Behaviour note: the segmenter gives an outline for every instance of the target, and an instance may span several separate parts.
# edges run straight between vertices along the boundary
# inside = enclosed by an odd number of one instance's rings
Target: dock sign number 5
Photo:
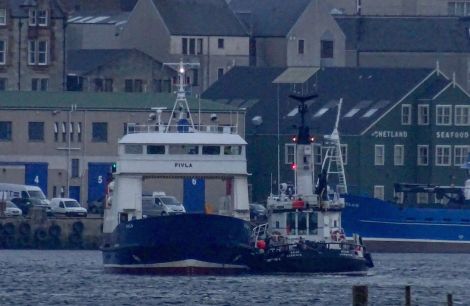
[[[102,184],[103,182],[103,177],[104,176],[100,175],[98,177],[98,184]]]

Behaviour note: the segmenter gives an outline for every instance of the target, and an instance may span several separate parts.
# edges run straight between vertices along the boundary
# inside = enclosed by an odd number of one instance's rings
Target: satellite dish
[[[261,116],[257,115],[258,116],[254,116],[251,121],[252,121],[252,124],[256,126],[260,126],[263,122],[263,120]]]

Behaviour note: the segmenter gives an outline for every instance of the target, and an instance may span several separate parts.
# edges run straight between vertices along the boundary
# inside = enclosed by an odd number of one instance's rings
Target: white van
[[[22,210],[24,215],[27,215],[30,207],[34,206],[45,207],[49,214],[50,211],[49,200],[45,196],[41,188],[37,186],[16,184],[4,183],[0,183],[0,192],[5,198],[5,200],[10,200]]]
[[[53,213],[58,214],[62,214],[66,216],[71,216],[86,217],[87,215],[87,209],[83,208],[79,203],[79,202],[74,199],[70,198],[52,198],[51,201],[51,206]]]
[[[182,203],[178,201],[175,197],[171,196],[167,196],[164,192],[154,192],[151,194],[144,194],[142,197],[142,214],[147,217],[154,216],[163,216],[173,214],[177,214],[186,213],[185,209]]]

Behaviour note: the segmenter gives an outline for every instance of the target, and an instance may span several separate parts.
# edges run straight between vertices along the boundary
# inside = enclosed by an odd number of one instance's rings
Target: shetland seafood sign
[[[371,134],[372,137],[379,138],[407,138],[407,131],[389,131],[385,130],[383,131],[375,131],[372,133]]]

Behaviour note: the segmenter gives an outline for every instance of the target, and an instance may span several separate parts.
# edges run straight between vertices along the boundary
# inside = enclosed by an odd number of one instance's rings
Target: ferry
[[[470,253],[470,172],[468,178],[462,186],[441,186],[422,184],[396,183],[395,187],[396,201],[385,201],[373,198],[349,194],[345,195],[346,205],[343,214],[343,226],[348,231],[353,231],[362,235],[369,248],[375,252],[421,252],[444,253]],[[462,168],[470,171],[470,154]]]
[[[250,252],[251,226],[249,220],[249,208],[246,157],[246,143],[237,132],[237,126],[220,129],[209,126],[194,125],[185,93],[184,75],[187,64],[181,63],[166,64],[175,67],[178,72],[178,89],[175,103],[167,125],[161,122],[161,109],[157,110],[158,124],[146,126],[136,126],[119,140],[117,167],[110,184],[108,198],[104,216],[104,242],[102,248],[104,270],[109,272],[165,274],[230,274],[246,272],[249,268],[246,261]],[[170,179],[170,184],[174,179],[187,181],[196,186],[200,180],[218,180],[224,199],[222,206],[209,209],[202,207],[195,209],[197,199],[185,198],[183,203],[188,213],[172,214],[154,217],[143,214],[142,207],[143,184],[148,179]],[[171,120],[177,112],[180,118],[176,125],[171,125]]]
[[[345,233],[342,227],[341,214],[345,204],[344,198],[337,193],[328,188],[327,176],[333,171],[333,166],[342,160],[337,128],[341,106],[340,101],[335,130],[330,137],[331,145],[328,149],[318,181],[316,189],[314,184],[312,139],[309,134],[309,129],[304,120],[307,109],[305,102],[316,97],[312,96],[303,97],[290,96],[299,102],[299,112],[301,116],[301,122],[296,141],[296,153],[295,186],[291,189],[286,183],[280,185],[280,195],[270,195],[267,201],[268,217],[268,222],[254,228],[253,235],[254,250],[251,258],[250,267],[254,272],[271,273],[275,272],[290,273],[364,273],[373,266],[372,258],[362,241],[360,236],[354,235],[354,241],[347,241]]]

